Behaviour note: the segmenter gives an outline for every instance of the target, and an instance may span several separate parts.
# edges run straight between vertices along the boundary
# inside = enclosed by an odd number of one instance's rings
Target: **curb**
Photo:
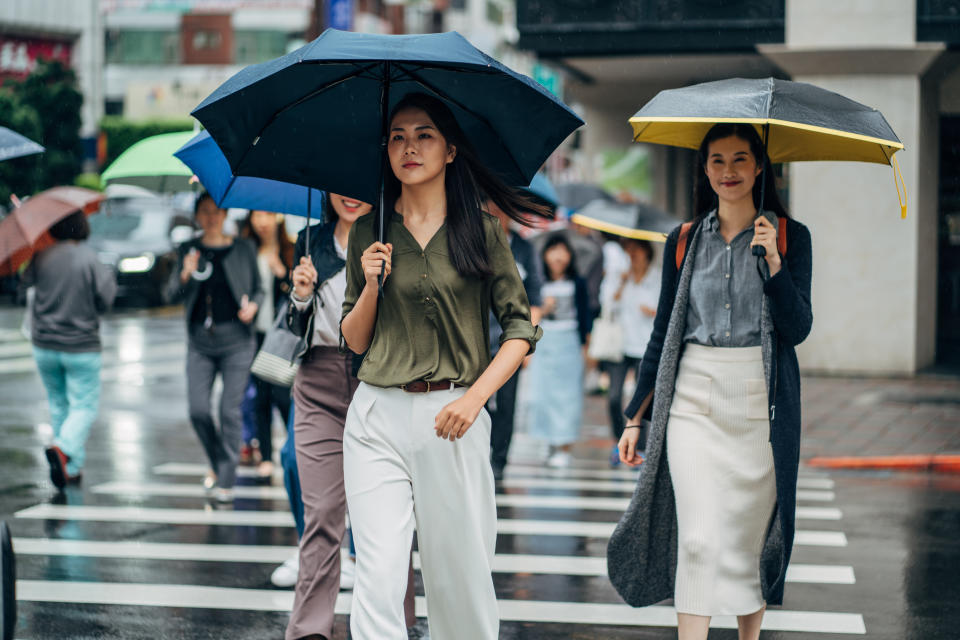
[[[941,455],[924,454],[920,455],[908,455],[865,457],[815,457],[806,461],[807,466],[829,469],[882,469],[900,471],[930,471],[948,473],[960,473],[960,455]]]

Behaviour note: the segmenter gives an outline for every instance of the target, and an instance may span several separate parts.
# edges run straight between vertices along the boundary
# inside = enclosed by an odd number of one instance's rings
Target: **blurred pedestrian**
[[[608,297],[603,303],[620,322],[623,339],[623,359],[619,362],[607,363],[607,370],[610,376],[610,386],[608,396],[608,408],[614,440],[618,443],[623,433],[625,421],[623,410],[623,387],[628,373],[638,374],[640,363],[652,331],[660,290],[660,272],[652,264],[654,253],[652,244],[648,241],[627,238],[623,240],[623,248],[629,260],[629,268],[618,275],[619,283],[611,290],[607,289]],[[610,463],[616,467],[620,461],[618,445],[614,445]],[[645,447],[645,434],[641,434],[637,444],[638,451],[643,451]]]
[[[279,310],[291,292],[291,274],[294,258],[294,245],[287,234],[283,221],[283,215],[268,211],[251,210],[241,225],[240,236],[253,241],[257,248],[257,263],[265,294],[254,325],[256,345],[259,350]],[[274,471],[272,437],[273,409],[278,409],[285,425],[288,421],[290,408],[290,388],[268,382],[251,373],[251,380],[255,389],[252,412],[256,427],[257,439],[261,460],[257,470],[259,478],[270,480]]]
[[[391,169],[387,174],[386,243],[376,241],[375,216],[362,219],[352,229],[347,261],[347,292],[343,308],[342,337],[353,352],[366,354],[358,375],[361,382],[348,411],[344,440],[345,484],[357,550],[357,577],[351,614],[351,635],[358,640],[404,637],[404,619],[401,601],[408,582],[410,546],[415,525],[432,639],[492,640],[498,637],[499,613],[491,572],[496,540],[496,504],[490,463],[490,421],[483,405],[513,374],[538,340],[540,331],[531,324],[528,302],[501,223],[481,210],[483,193],[515,220],[542,209],[506,186],[477,160],[448,106],[425,94],[411,94],[403,98],[391,114],[387,152]],[[500,349],[491,363],[487,320],[491,307],[503,329]],[[382,299],[377,291],[381,270],[384,274]]]
[[[566,467],[572,463],[571,448],[579,438],[583,415],[584,390],[583,383],[585,351],[593,321],[593,317],[585,281],[577,274],[575,257],[571,246],[564,234],[556,233],[547,239],[542,252],[543,271],[545,275],[545,282],[541,290],[542,300],[542,326],[544,333],[539,345],[537,356],[533,358],[530,367],[530,431],[532,435],[547,442],[550,448],[547,463],[551,467]]]
[[[23,274],[22,286],[35,288],[31,322],[31,338],[38,370],[47,393],[54,440],[44,451],[50,466],[51,480],[58,489],[80,481],[85,459],[85,445],[98,412],[101,387],[100,375],[102,360],[98,316],[111,308],[117,291],[115,274],[100,262],[95,252],[86,242],[90,229],[85,213],[78,211],[65,217],[48,230],[56,243],[35,256]]]
[[[253,324],[264,296],[258,270],[256,248],[246,239],[227,236],[222,232],[227,211],[218,207],[210,194],[203,192],[195,201],[195,218],[203,232],[201,237],[184,243],[179,249],[178,269],[172,273],[169,291],[171,301],[183,300],[188,328],[188,344],[186,373],[190,419],[212,467],[204,479],[204,486],[221,502],[232,502],[242,436],[241,405],[255,351]],[[211,404],[211,392],[216,375],[221,375],[222,387],[219,415],[219,431],[214,421]]]
[[[518,381],[520,373],[519,369],[498,390],[487,407],[491,417],[491,463],[495,480],[500,481],[506,464],[514,428]],[[510,227],[511,219],[494,202],[487,200],[485,204],[488,212],[497,217],[509,239],[511,253],[516,263],[530,306],[531,323],[535,325],[539,324],[541,315],[541,292],[542,282],[541,267],[532,244]],[[490,330],[491,356],[495,357],[500,345],[501,327],[491,313]],[[532,357],[524,360],[524,367]]]
[[[608,555],[610,576],[619,590],[638,594],[633,600],[652,603],[674,595],[681,640],[705,640],[712,615],[737,615],[740,639],[757,640],[766,605],[782,603],[784,579],[793,543],[800,425],[800,384],[795,346],[804,340],[813,325],[810,301],[811,251],[809,230],[788,217],[776,194],[771,165],[765,158],[763,143],[752,124],[719,124],[709,130],[699,149],[695,196],[697,216],[691,228],[673,230],[666,243],[661,296],[652,334],[642,361],[637,389],[626,411],[630,419],[619,444],[623,461],[634,466],[641,461],[638,449],[640,419],[653,407],[653,421],[638,489],[627,513],[611,540]],[[787,233],[789,257],[778,251],[778,227]],[[756,245],[765,248],[765,258],[757,259],[751,252]]]

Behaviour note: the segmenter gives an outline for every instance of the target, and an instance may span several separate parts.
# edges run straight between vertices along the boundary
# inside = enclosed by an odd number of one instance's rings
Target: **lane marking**
[[[622,513],[629,506],[630,498],[608,498],[604,497],[520,494],[496,494],[496,504],[502,507],[610,511]],[[121,495],[204,498],[207,494],[201,485],[185,484],[118,482],[102,483],[92,488],[93,493],[104,495]],[[234,493],[237,498],[281,501],[286,502],[288,497],[283,487],[261,486],[235,486]],[[841,520],[842,512],[835,508],[809,507],[797,507],[795,516],[799,519],[826,520]]]
[[[284,562],[298,549],[294,546],[170,543],[131,541],[99,541],[34,538],[14,538],[13,543],[17,555],[52,556],[76,556],[121,559],[176,560],[246,563],[275,565]],[[493,572],[511,574],[521,573],[597,577],[607,578],[606,557],[595,557],[518,554],[496,554],[491,568]],[[816,565],[792,563],[788,569],[786,582],[822,584],[855,584],[853,567],[841,565]],[[414,553],[414,567],[420,569],[420,553]]]
[[[124,506],[94,506],[41,504],[16,512],[15,518],[30,519],[80,521],[129,522],[160,524],[186,524],[240,526],[294,527],[293,518],[288,512],[276,511],[244,511],[203,509],[155,508]],[[524,535],[541,535],[608,538],[614,529],[615,522],[579,522],[575,521],[511,519],[499,518],[497,531],[501,534]],[[848,546],[844,532],[799,530],[795,536],[795,545],[843,547]]]
[[[18,600],[35,602],[172,607],[209,609],[288,612],[292,609],[294,593],[289,591],[181,585],[89,582],[63,582],[22,580],[17,583]],[[638,609],[622,604],[598,604],[508,600],[498,600],[502,621],[633,626],[675,627],[677,620],[673,607],[655,606]],[[772,610],[764,615],[763,630],[862,635],[866,633],[863,618],[860,614]],[[336,599],[335,614],[348,615],[352,598],[350,594],[340,593]],[[713,619],[711,627],[736,629],[736,617],[720,616]],[[417,616],[422,617],[427,614],[425,597],[417,597]]]

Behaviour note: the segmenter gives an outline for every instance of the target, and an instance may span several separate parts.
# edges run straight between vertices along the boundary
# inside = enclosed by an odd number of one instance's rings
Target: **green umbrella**
[[[137,185],[158,192],[190,191],[189,181],[194,172],[172,154],[194,137],[195,131],[183,131],[152,136],[139,141],[123,152],[102,174],[103,184],[117,183]]]

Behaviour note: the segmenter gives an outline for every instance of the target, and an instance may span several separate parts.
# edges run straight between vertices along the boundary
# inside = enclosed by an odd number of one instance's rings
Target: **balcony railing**
[[[666,53],[753,50],[757,43],[775,43],[784,41],[784,0],[592,0],[517,0],[517,13],[521,47],[533,50],[542,56],[617,55],[648,53]]]
[[[951,45],[960,45],[960,0],[917,0],[917,40],[945,42]]]

